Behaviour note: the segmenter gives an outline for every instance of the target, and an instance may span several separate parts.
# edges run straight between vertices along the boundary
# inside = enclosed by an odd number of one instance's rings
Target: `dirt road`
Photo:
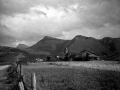
[[[5,69],[9,67],[9,65],[3,65],[5,66],[0,66],[0,70],[1,70]]]

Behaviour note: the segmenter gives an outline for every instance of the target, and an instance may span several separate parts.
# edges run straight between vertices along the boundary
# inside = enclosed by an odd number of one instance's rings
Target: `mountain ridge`
[[[65,44],[69,42],[69,40],[67,40],[59,39],[47,36],[45,36],[45,37],[32,46],[27,49],[28,52],[30,49],[37,52],[41,52],[52,53],[52,54],[57,53],[55,54],[59,53],[60,49],[61,49],[65,46],[63,45],[67,45]]]
[[[86,50],[90,51],[99,55],[110,55],[116,53],[120,53],[120,47],[119,49],[120,42],[120,38],[115,38],[107,37],[100,39],[96,39],[92,37],[88,37],[80,35],[76,35],[73,39],[69,40],[65,40],[52,37],[48,36],[46,36],[35,44],[33,46],[29,47],[29,49],[33,49],[35,51],[39,51],[46,52],[50,54],[59,54],[65,51],[63,50],[67,47],[70,51],[71,52],[78,53],[82,51],[82,50]]]
[[[27,48],[30,47],[24,44],[19,44],[16,48],[17,48],[22,50]]]

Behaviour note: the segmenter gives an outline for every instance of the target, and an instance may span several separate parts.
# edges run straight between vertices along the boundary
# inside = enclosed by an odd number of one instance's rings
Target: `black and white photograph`
[[[0,90],[120,90],[120,0],[0,0]]]

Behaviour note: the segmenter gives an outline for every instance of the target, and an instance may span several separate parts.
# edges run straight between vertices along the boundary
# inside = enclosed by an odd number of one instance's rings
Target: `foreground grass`
[[[17,72],[17,69],[16,66],[13,65],[11,65],[9,67],[6,65],[6,66],[4,66],[5,69],[2,70],[0,70],[0,90],[19,90],[19,88],[18,88],[18,72]],[[5,67],[6,67],[6,68]]]
[[[5,81],[7,77],[7,71],[8,65],[4,66],[0,66],[0,90],[8,90],[8,86],[5,84]]]
[[[31,73],[34,72],[36,73],[37,81],[37,90],[120,90],[120,72],[111,71],[99,70],[83,68],[84,67],[78,68],[61,68],[57,67],[55,68],[40,68],[28,69],[24,69],[24,73],[27,86],[28,84],[28,89],[30,90],[31,80]]]
[[[0,90],[6,90],[5,86],[4,85],[4,77],[6,72],[4,71],[6,70],[0,70]]]

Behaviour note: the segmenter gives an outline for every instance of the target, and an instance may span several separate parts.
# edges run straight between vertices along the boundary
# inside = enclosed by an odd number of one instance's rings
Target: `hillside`
[[[70,51],[71,52],[78,53],[84,50],[87,50],[96,54],[101,55],[103,54],[101,53],[108,53],[109,52],[107,48],[98,40],[94,38],[90,37],[80,36],[82,35],[78,35],[72,39],[67,45],[67,46]]]
[[[113,56],[120,53],[120,38],[114,38],[106,37],[102,39],[96,39],[92,37],[87,37],[80,35],[75,36],[72,40],[64,40],[51,37],[47,36],[46,36],[41,40],[34,45],[26,49],[26,51],[33,54],[42,55],[55,55],[59,54],[63,52],[66,46],[68,48],[70,52],[77,53],[82,52],[80,51],[86,50],[98,55],[104,55],[108,56],[108,57],[113,55]]]
[[[15,48],[3,46],[0,46],[0,64],[3,63],[10,63],[16,61],[16,57],[21,54],[22,55],[24,56],[23,60],[22,58],[23,62],[27,62],[28,60],[31,61],[29,60],[35,57],[30,54],[22,50]]]
[[[23,50],[24,49],[28,48],[28,46],[24,44],[19,44],[16,48]]]
[[[103,45],[109,50],[109,54],[118,53],[120,53],[120,38],[114,38],[106,37],[100,40]]]
[[[36,51],[36,53],[49,55],[52,54],[56,54],[60,53],[62,49],[69,41],[70,40],[64,40],[51,37],[47,36],[45,36],[45,37],[34,45],[30,47],[27,49],[25,50],[32,53],[35,53]]]
[[[46,36],[41,40],[32,46],[27,48],[28,49],[21,49],[21,50],[17,48],[25,48],[24,46],[26,45],[18,45],[18,47],[16,48],[1,46],[0,47],[0,62],[7,62],[14,61],[14,58],[20,53],[21,53],[25,56],[24,60],[35,60],[35,58],[41,57],[39,58],[46,57],[48,55],[58,55],[62,53],[66,47],[68,48],[70,52],[75,53],[79,53],[84,50],[86,50],[95,54],[100,55],[105,55],[109,58],[118,58],[118,57],[120,54],[120,38],[114,38],[106,37],[102,39],[96,39],[91,37],[87,37],[79,35],[75,36],[72,40],[64,40],[51,37],[47,36]]]

